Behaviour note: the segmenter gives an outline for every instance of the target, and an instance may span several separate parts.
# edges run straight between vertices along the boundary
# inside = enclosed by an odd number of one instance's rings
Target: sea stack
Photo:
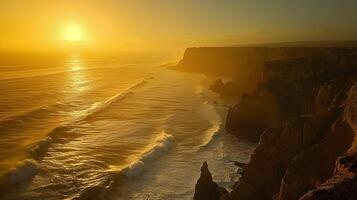
[[[228,192],[225,189],[221,188],[212,180],[212,176],[208,168],[208,165],[206,161],[205,161],[201,167],[201,173],[200,177],[197,182],[195,187],[194,200],[219,200],[221,195],[222,195]]]

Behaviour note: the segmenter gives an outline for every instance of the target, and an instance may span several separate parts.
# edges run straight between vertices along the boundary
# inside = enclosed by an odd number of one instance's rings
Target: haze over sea
[[[215,180],[224,185],[228,185],[238,178],[232,160],[246,161],[255,145],[239,141],[222,130],[226,108],[218,105],[226,103],[207,89],[207,78],[202,75],[173,71],[158,66],[160,62],[146,61],[125,61],[113,56],[93,57],[81,57],[78,53],[59,59],[50,59],[45,62],[27,61],[17,63],[5,62],[0,63],[0,162],[1,186],[9,188],[8,199],[71,199],[88,195],[109,196],[115,199],[192,199],[195,182],[199,176],[199,168],[204,160],[208,161]]]

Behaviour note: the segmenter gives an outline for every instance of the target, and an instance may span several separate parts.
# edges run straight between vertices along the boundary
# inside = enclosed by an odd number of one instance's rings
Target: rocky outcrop
[[[223,188],[219,187],[212,179],[212,176],[208,168],[208,164],[205,161],[201,167],[201,173],[200,178],[199,178],[195,187],[194,200],[219,200],[221,196],[228,192]]]
[[[214,92],[218,93],[223,96],[230,97],[236,97],[240,96],[243,92],[244,91],[248,90],[244,88],[239,87],[241,86],[236,83],[238,82],[232,81],[223,81],[220,78],[216,80],[210,85],[210,90]],[[236,89],[239,88],[241,89]]]

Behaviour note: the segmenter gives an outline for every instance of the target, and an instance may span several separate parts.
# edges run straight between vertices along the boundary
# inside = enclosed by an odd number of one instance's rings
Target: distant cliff
[[[295,47],[220,47],[202,47],[200,48],[189,48],[186,50],[182,59],[176,66],[172,67],[173,69],[193,72],[217,75],[219,76],[228,77],[234,80],[234,84],[237,90],[250,91],[262,80],[264,65],[266,62],[283,59],[304,57],[325,52],[335,51],[335,48],[327,48]],[[228,90],[223,88],[222,90]]]

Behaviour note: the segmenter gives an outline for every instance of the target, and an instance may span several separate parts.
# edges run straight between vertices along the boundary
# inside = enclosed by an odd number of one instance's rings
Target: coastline
[[[357,197],[357,193],[349,192],[356,184],[354,167],[357,162],[356,157],[357,148],[354,141],[356,130],[356,123],[355,118],[356,112],[357,58],[356,49],[322,48],[300,54],[299,52],[307,49],[296,47],[293,54],[286,53],[285,56],[275,57],[276,60],[264,60],[260,70],[250,72],[263,75],[253,90],[248,90],[236,104],[229,109],[226,122],[225,129],[237,137],[260,142],[248,162],[243,168],[242,177],[235,185],[232,191],[228,193],[223,191],[214,181],[214,177],[208,172],[209,164],[204,164],[201,169],[201,176],[196,186],[196,192],[203,195],[205,191],[217,190],[211,199],[238,200],[244,199],[289,200],[302,199],[306,200],[321,199],[344,199]],[[195,67],[194,72],[204,73],[224,62],[224,56],[215,57],[214,65],[205,69],[206,62],[200,63],[206,55],[211,55],[220,50],[216,47],[212,52],[208,53],[212,48],[194,48],[195,53],[185,53],[182,61],[175,67],[188,68]],[[247,55],[251,54],[256,55],[261,53],[261,48],[247,48]],[[214,70],[225,70],[234,66],[223,66]],[[280,48],[280,52],[288,51],[292,48]],[[222,48],[222,55],[228,49]],[[244,52],[244,48],[239,48],[239,52]],[[196,200],[203,199],[195,195]],[[236,53],[236,60],[240,59]],[[196,56],[200,57],[197,62]]]

